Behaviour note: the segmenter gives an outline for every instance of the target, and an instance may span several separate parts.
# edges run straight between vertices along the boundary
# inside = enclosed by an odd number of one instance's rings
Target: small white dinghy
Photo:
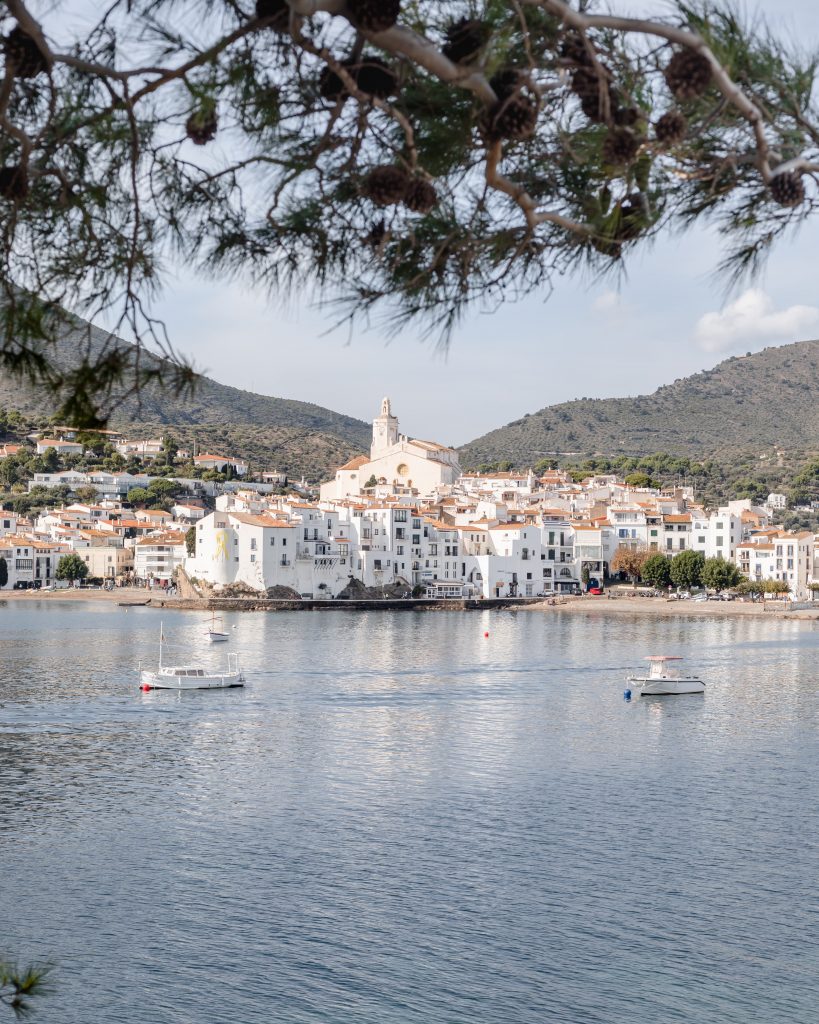
[[[219,672],[191,664],[175,665],[163,665],[163,654],[164,634],[161,627],[160,634],[159,663],[157,670],[153,671],[140,669],[140,689],[145,692],[155,689],[185,690],[240,687],[244,685],[245,679],[239,665],[238,653],[228,653],[226,670]]]
[[[641,684],[640,695],[662,695],[699,694],[705,692],[705,685],[703,681],[695,676],[684,675],[666,666],[668,662],[684,660],[678,656],[650,656],[644,659],[651,663],[648,675],[632,675],[627,677],[627,682]]]

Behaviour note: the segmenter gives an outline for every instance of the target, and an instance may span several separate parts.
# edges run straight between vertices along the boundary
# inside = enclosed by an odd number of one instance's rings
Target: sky
[[[728,296],[715,272],[721,250],[717,236],[700,229],[658,240],[651,248],[630,258],[625,280],[555,279],[553,292],[504,305],[490,315],[471,314],[455,332],[446,354],[409,331],[389,341],[376,329],[356,331],[351,338],[346,327],[332,331],[332,316],[293,297],[285,303],[241,286],[196,279],[183,268],[170,268],[168,284],[152,311],[165,320],[175,347],[193,361],[195,366],[220,382],[264,394],[309,401],[367,420],[377,415],[382,396],[389,395],[403,432],[456,446],[543,406],[580,397],[615,397],[641,393],[712,366],[730,355],[819,336],[819,223],[807,223],[794,240],[777,246],[762,278]],[[774,0],[761,6],[776,30],[810,48],[819,48],[819,7],[814,0]],[[646,14],[664,9],[663,0],[611,0],[619,13]],[[748,12],[761,9],[757,4],[740,0],[739,7]]]

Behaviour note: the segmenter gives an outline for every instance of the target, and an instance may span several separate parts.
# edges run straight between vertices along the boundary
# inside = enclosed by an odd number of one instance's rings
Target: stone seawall
[[[217,598],[207,599],[163,598],[152,596],[148,607],[181,610],[212,611],[359,611],[363,610],[372,611],[454,611],[525,607],[543,603],[543,598],[473,599],[442,599],[438,600],[422,599],[378,600],[272,600],[261,598]]]

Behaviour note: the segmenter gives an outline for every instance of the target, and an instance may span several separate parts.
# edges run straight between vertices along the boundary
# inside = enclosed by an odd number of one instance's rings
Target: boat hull
[[[705,684],[700,680],[693,677],[661,678],[655,678],[630,676],[627,681],[631,683],[640,684],[640,695],[668,695],[701,694],[705,692]]]
[[[193,677],[161,675],[151,672],[142,672],[140,677],[141,687],[145,689],[190,690],[234,688],[244,686],[244,678],[241,673],[209,677]]]
[[[210,630],[207,634],[211,642],[225,642],[229,639],[230,635],[229,633],[220,632]]]

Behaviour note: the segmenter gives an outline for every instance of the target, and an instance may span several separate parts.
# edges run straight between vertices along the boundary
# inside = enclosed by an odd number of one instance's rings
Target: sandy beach
[[[780,601],[754,602],[730,601],[672,601],[662,598],[599,595],[571,599],[561,604],[551,605],[547,602],[527,606],[527,610],[544,610],[566,614],[611,615],[638,615],[654,617],[722,617],[753,616],[771,618],[801,619],[819,621],[819,601],[815,609],[792,609],[789,603]]]

